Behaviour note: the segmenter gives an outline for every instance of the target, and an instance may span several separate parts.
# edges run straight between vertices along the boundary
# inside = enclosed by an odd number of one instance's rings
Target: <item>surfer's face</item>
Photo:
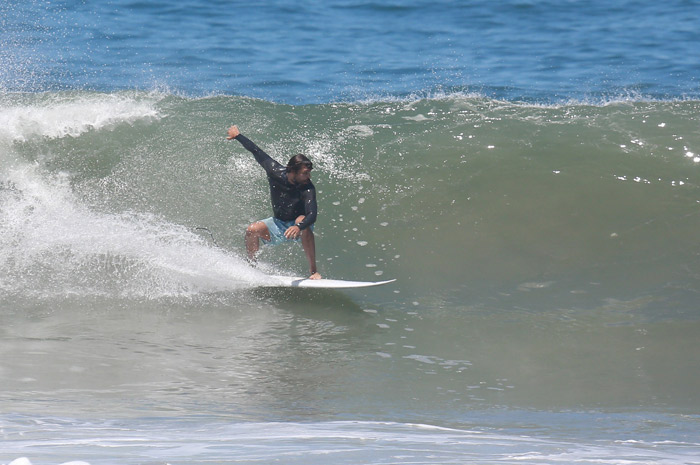
[[[295,184],[302,185],[307,184],[311,179],[311,168],[304,166],[297,171],[295,171],[293,175]]]

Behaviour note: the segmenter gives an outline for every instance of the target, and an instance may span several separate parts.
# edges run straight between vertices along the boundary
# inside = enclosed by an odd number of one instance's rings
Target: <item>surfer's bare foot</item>
[[[322,279],[321,275],[318,272],[315,272],[307,279],[316,280]]]

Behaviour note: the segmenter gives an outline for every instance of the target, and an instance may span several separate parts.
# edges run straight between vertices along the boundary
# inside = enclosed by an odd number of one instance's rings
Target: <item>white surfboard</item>
[[[371,287],[383,285],[396,281],[395,279],[380,281],[352,281],[332,279],[328,279],[312,280],[307,278],[283,276],[270,276],[270,282],[264,284],[265,287],[289,287],[325,289],[345,289]]]

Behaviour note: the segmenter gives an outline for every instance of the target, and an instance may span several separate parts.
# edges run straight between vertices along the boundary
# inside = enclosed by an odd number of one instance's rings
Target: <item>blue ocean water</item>
[[[0,3],[0,464],[140,464],[274,463],[303,464],[699,464],[700,451],[700,243],[700,28],[700,1],[599,1],[286,1],[6,0]],[[320,209],[316,229],[319,266],[323,276],[361,280],[398,279],[390,285],[362,291],[301,293],[259,288],[272,274],[306,273],[305,257],[294,246],[263,249],[258,270],[246,264],[242,233],[250,222],[270,215],[268,187],[259,166],[239,144],[225,141],[226,128],[233,123],[278,160],[302,151],[312,157]]]
[[[700,30],[700,3],[694,0],[649,1],[629,0],[606,1],[594,0],[560,1],[531,0],[483,1],[364,1],[348,0],[293,2],[282,0],[258,3],[192,0],[177,2],[121,0],[94,1],[6,1],[0,6],[1,87],[9,91],[38,91],[81,88],[108,92],[120,89],[166,89],[191,95],[229,94],[295,104],[467,91],[501,99],[543,102],[615,98],[623,96],[663,99],[700,96]]]

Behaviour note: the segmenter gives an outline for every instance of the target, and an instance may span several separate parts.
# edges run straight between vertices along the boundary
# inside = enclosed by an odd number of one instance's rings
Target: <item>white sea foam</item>
[[[53,138],[76,137],[91,130],[98,130],[110,127],[120,123],[132,123],[139,120],[156,119],[162,117],[155,105],[161,97],[149,94],[138,97],[131,93],[93,94],[67,94],[48,94],[40,99],[33,99],[32,103],[19,102],[14,99],[0,103],[0,141],[23,142],[38,138]]]
[[[93,457],[101,463],[142,463],[146,458],[163,463],[185,462],[192,464],[219,462],[271,463],[280,461],[291,464],[363,463],[369,464],[404,463],[454,464],[458,463],[491,464],[533,463],[544,464],[578,463],[583,464],[628,464],[632,465],[696,463],[692,454],[697,452],[697,443],[665,444],[660,442],[603,440],[592,443],[553,438],[538,438],[531,435],[498,433],[450,428],[433,425],[374,421],[338,421],[306,423],[221,422],[198,425],[195,429],[169,422],[165,424],[71,425],[69,429],[81,435],[81,440],[73,439],[65,424],[52,431],[53,439],[44,438],[34,432],[21,440],[27,452],[44,451],[47,444],[58,445],[65,455]],[[13,461],[8,465],[34,465],[26,456]],[[87,462],[67,462],[60,465],[87,465]],[[378,353],[379,357],[391,360],[386,354]],[[50,457],[62,458],[54,451]],[[59,462],[36,462],[36,465]]]
[[[9,465],[33,465],[31,461],[27,458],[26,457],[23,457],[16,459],[9,463]],[[89,465],[89,463],[88,462],[80,461],[72,461],[68,462],[65,462],[59,465]]]
[[[194,232],[151,215],[130,213],[113,214],[93,211],[83,205],[70,189],[69,180],[66,176],[49,176],[33,166],[26,166],[10,173],[0,200],[0,272],[5,292],[29,294],[50,297],[52,293],[86,295],[115,293],[120,296],[153,298],[193,294],[246,287],[263,279],[262,274],[253,270],[241,259],[212,246]]]

